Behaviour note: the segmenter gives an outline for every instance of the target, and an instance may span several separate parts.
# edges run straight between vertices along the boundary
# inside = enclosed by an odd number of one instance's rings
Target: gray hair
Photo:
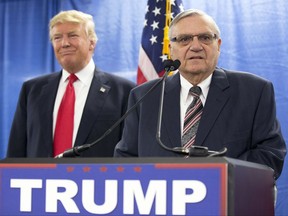
[[[75,10],[69,10],[67,11],[62,11],[56,15],[50,20],[49,27],[49,32],[50,40],[52,40],[52,29],[56,24],[61,23],[72,22],[80,24],[83,24],[86,31],[86,33],[89,39],[96,43],[98,39],[95,30],[95,26],[94,21],[92,15],[88,14]]]
[[[192,16],[202,16],[206,18],[210,21],[214,28],[215,28],[217,37],[220,37],[220,30],[214,19],[209,15],[203,11],[196,9],[188,9],[176,15],[174,19],[171,22],[169,28],[169,37],[171,37],[172,29],[174,25],[178,23],[178,22],[184,18]]]

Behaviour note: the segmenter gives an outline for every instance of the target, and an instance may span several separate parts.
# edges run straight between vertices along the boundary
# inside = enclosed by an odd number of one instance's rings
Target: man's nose
[[[65,35],[62,39],[62,45],[61,43],[62,47],[69,47],[70,46],[70,42],[68,37],[66,36]]]
[[[194,51],[198,51],[203,49],[202,44],[199,40],[197,36],[193,36],[193,37],[189,44],[189,50]]]

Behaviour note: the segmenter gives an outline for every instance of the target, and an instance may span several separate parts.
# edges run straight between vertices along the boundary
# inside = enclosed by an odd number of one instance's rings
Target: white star
[[[168,59],[168,56],[165,54],[161,55],[160,58],[162,59],[162,63],[163,62]]]
[[[157,36],[152,35],[150,39],[149,40],[151,41],[151,45],[154,45],[152,44],[157,43]]]
[[[154,13],[154,17],[155,16],[162,14],[160,12],[161,8],[154,7],[156,8],[152,11]]]
[[[144,22],[144,27],[147,26],[147,19],[145,19]]]
[[[175,7],[175,0],[170,0],[172,6],[173,4]]]
[[[185,11],[184,10],[184,7],[182,3],[179,5],[180,11],[181,12]]]
[[[149,5],[147,5],[145,11],[145,13],[149,12]]]
[[[153,24],[151,24],[151,26],[153,29],[154,31],[157,27],[158,30],[159,27],[158,26],[159,22],[156,22],[154,19]]]

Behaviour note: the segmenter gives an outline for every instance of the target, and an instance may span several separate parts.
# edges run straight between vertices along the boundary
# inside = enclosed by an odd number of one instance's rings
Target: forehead
[[[189,16],[184,18],[180,20],[175,24],[171,30],[171,32],[173,36],[181,34],[195,34],[211,32],[213,33],[215,32],[215,28],[211,22],[207,17],[198,15],[196,16]]]
[[[82,25],[78,23],[72,22],[66,22],[62,23],[57,23],[53,26],[52,30],[52,34],[64,33],[71,32],[81,31],[82,29]]]

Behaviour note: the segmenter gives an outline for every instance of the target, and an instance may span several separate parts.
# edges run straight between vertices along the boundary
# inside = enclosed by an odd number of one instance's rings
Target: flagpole
[[[139,54],[138,66],[137,71],[137,84],[141,84],[149,80],[155,79],[160,77],[164,75],[163,64],[164,61],[171,58],[171,55],[169,46],[170,42],[169,37],[169,27],[174,15],[177,15],[183,9],[182,0],[147,0],[147,4],[145,18],[140,47]]]
[[[169,26],[171,21],[171,5],[170,0],[166,0],[166,10],[164,33],[163,41],[163,45],[162,54],[167,56],[167,59],[170,59],[169,44],[169,38],[168,34],[169,30]]]

